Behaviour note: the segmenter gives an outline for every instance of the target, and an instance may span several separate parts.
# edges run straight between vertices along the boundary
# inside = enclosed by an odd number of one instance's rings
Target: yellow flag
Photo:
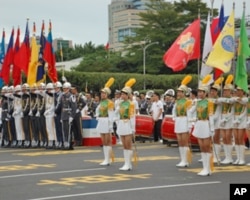
[[[229,72],[231,68],[232,60],[234,56],[235,52],[235,28],[234,23],[235,25],[234,18],[234,10],[232,10],[231,14],[228,19],[222,30],[215,43],[207,59],[206,64],[208,66],[220,69],[222,71],[225,73]]]
[[[39,51],[40,45],[37,45],[36,38],[37,37],[33,36],[31,42],[31,54],[28,70],[27,83],[30,85],[32,85],[38,81],[36,81],[37,71],[39,55]]]

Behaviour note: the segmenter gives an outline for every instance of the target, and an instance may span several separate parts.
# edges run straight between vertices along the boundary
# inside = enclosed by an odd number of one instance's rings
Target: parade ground
[[[103,158],[102,148],[81,146],[70,151],[60,150],[0,148],[0,200],[35,200],[66,199],[75,200],[79,199],[92,200],[100,199],[117,200],[125,200],[129,199],[144,200],[160,199],[175,200],[229,200],[230,183],[250,183],[250,166],[216,165],[213,174],[205,177],[198,176],[197,174],[201,169],[201,163],[198,162],[201,156],[198,150],[193,151],[193,161],[190,167],[186,168],[176,168],[176,165],[179,161],[179,154],[177,146],[174,145],[170,147],[160,143],[148,142],[142,143],[136,142],[138,161],[133,167],[133,171],[119,171],[119,167],[123,166],[123,150],[121,145],[115,145],[113,148],[115,156],[115,162],[108,167],[99,165]],[[246,162],[250,163],[250,150],[246,150]],[[224,158],[223,152],[221,155]]]

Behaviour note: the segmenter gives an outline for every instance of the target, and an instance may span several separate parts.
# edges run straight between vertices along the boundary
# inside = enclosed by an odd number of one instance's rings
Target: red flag
[[[189,60],[191,60],[200,58],[200,19],[197,19],[184,30],[164,55],[163,58],[165,65],[170,68],[174,71],[180,71],[185,68]]]
[[[109,43],[108,41],[105,47],[105,51],[106,49],[108,52],[109,48]]]
[[[18,66],[17,67],[14,63],[12,73],[13,85],[15,86],[21,83],[21,70]],[[15,56],[19,50],[20,46],[20,42],[19,40],[20,34],[20,30],[18,27],[16,39],[14,47],[14,58]]]
[[[24,40],[19,50],[15,55],[14,60],[14,64],[20,68],[25,73],[26,77],[28,73],[28,68],[30,57],[31,52],[30,48],[29,35],[28,21],[27,20],[25,35]]]
[[[9,84],[9,80],[10,68],[13,63],[14,54],[13,53],[13,48],[14,29],[13,27],[11,34],[11,36],[9,42],[7,51],[5,56],[4,59],[2,67],[1,76],[5,84],[7,85]]]
[[[57,82],[58,78],[57,77],[57,72],[55,64],[55,54],[53,50],[52,41],[53,43],[52,36],[52,31],[51,33],[52,28],[51,21],[49,24],[49,31],[47,39],[45,44],[44,53],[44,59],[48,64],[48,75],[50,78],[52,82]]]

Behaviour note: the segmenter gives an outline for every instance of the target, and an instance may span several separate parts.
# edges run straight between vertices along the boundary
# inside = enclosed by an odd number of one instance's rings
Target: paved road
[[[118,200],[128,199],[145,200],[160,199],[175,200],[225,200],[229,199],[229,189],[230,183],[250,183],[250,177],[249,179],[250,166],[216,166],[212,176],[202,177],[196,175],[201,170],[201,163],[198,162],[200,155],[199,151],[193,152],[193,163],[189,168],[179,169],[174,166],[179,161],[178,154],[178,148],[174,146],[170,147],[157,143],[145,142],[147,143],[137,143],[137,147],[139,159],[137,166],[132,171],[124,172],[119,171],[119,167],[123,165],[122,150],[121,146],[117,145],[114,147],[115,157],[115,161],[110,167],[101,167],[98,163],[102,161],[103,156],[101,147],[78,147],[71,151],[63,151],[39,149],[0,149],[0,200],[32,200],[67,199],[74,200],[78,199],[93,200],[99,199]],[[250,163],[250,150],[247,150],[246,160]]]

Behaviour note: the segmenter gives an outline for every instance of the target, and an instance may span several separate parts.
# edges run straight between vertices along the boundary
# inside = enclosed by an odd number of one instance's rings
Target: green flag
[[[247,59],[250,55],[250,50],[249,46],[247,33],[245,24],[245,12],[244,10],[242,17],[240,30],[240,34],[238,50],[238,54],[236,68],[236,75],[235,82],[237,86],[241,88],[247,93],[248,93],[248,76],[246,66],[246,57]]]

